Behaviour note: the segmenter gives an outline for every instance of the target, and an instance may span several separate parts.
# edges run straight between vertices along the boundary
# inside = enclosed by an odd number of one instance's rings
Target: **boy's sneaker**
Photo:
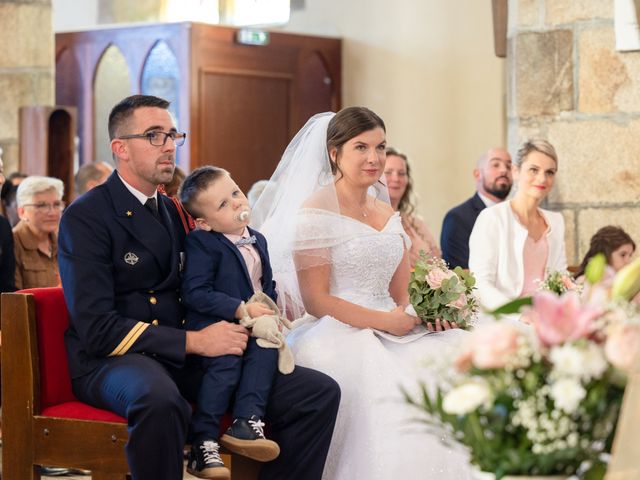
[[[187,470],[190,474],[200,478],[220,480],[230,480],[230,470],[225,467],[220,456],[218,443],[212,440],[205,440],[205,441],[194,443],[191,448],[187,464]]]
[[[280,448],[276,442],[266,439],[264,435],[263,428],[265,425],[260,418],[254,415],[249,419],[236,418],[225,434],[220,439],[220,443],[230,451],[258,461],[266,462],[277,458],[280,452]]]

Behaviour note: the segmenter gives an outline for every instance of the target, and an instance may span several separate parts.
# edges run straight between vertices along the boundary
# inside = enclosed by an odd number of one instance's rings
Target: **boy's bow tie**
[[[235,242],[235,245],[239,247],[256,243],[256,237],[255,235],[251,235],[250,237],[241,238],[241,239]]]

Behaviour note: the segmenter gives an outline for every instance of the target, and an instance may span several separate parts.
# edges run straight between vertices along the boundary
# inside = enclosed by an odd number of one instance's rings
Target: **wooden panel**
[[[202,153],[198,158],[198,166],[207,164],[219,166],[229,170],[241,189],[245,191],[257,180],[270,177],[282,154],[289,140],[289,112],[291,79],[287,76],[275,73],[222,70],[218,71],[206,70],[201,73],[200,100],[201,122],[200,135],[203,140]]]
[[[73,197],[73,192],[74,184],[73,180],[74,174],[73,167],[75,147],[74,143],[75,135],[75,121],[68,111],[58,109],[53,111],[49,119],[49,137],[46,172],[48,176],[60,179],[65,183],[65,189],[63,198],[68,204]]]
[[[333,103],[334,97],[334,79],[332,79],[324,58],[321,52],[315,51],[308,55],[305,55],[298,70],[298,84],[297,93],[303,101],[297,102],[297,125],[303,125],[312,116],[317,113],[331,111],[336,107]]]
[[[506,58],[507,42],[508,5],[508,0],[492,0],[493,27],[494,35],[494,49],[496,57]]]
[[[2,424],[4,443],[2,450],[2,477],[6,480],[23,480],[33,478],[34,470],[32,464],[33,440],[30,429],[32,416],[38,408],[30,399],[39,398],[38,360],[31,355],[37,348],[33,300],[25,295],[13,294],[2,294],[1,311],[1,328],[4,345],[1,352],[4,375],[2,375]]]
[[[31,106],[20,108],[20,171],[32,175],[46,175],[61,179],[65,185],[64,200],[69,201],[73,196],[73,166],[75,146],[74,147],[76,109],[72,107],[59,107]]]
[[[83,107],[82,100],[82,88],[80,67],[75,56],[72,48],[66,48],[60,52],[56,62],[56,105],[63,105],[76,106],[78,111],[82,111]],[[83,122],[78,125],[80,132],[83,127]]]
[[[192,24],[192,34],[191,89],[192,93],[191,114],[191,155],[201,165],[206,143],[212,140],[204,133],[209,131],[206,125],[201,125],[205,120],[204,113],[200,109],[203,104],[200,90],[202,86],[201,75],[203,71],[227,71],[268,72],[272,75],[284,75],[291,79],[290,94],[287,98],[288,103],[280,105],[279,110],[288,108],[288,128],[287,139],[276,156],[281,156],[288,142],[309,118],[302,118],[307,112],[318,107],[299,108],[313,98],[304,93],[302,85],[308,84],[308,76],[310,72],[322,70],[335,81],[331,89],[331,108],[321,107],[322,111],[340,109],[341,43],[339,39],[326,38],[276,32],[270,32],[270,44],[265,46],[252,46],[242,45],[235,42],[236,28],[222,27],[211,27],[200,24]],[[324,68],[307,70],[307,80],[301,80],[301,69],[307,59],[317,53],[323,59]],[[251,137],[244,139],[245,142],[252,142],[253,132]],[[272,172],[273,165],[263,171]],[[275,115],[272,111],[264,113],[269,116]],[[261,175],[255,174],[251,177],[258,179]],[[275,112],[279,115],[285,112]],[[264,120],[269,126],[269,120]]]
[[[34,463],[41,465],[53,465],[71,468],[81,468],[85,469],[124,473],[129,470],[124,452],[125,445],[128,440],[127,425],[123,424],[36,416],[33,420],[33,434],[35,446]],[[84,440],[69,444],[69,440],[75,438]]]
[[[139,93],[141,76],[148,54],[158,41],[164,41],[175,55],[180,69],[179,128],[188,133],[187,141],[180,151],[179,164],[186,171],[204,163],[203,156],[211,154],[209,147],[204,148],[211,140],[208,136],[209,128],[205,123],[205,112],[200,110],[207,104],[201,97],[201,76],[204,71],[266,72],[270,75],[280,75],[289,79],[288,94],[278,93],[285,102],[279,104],[276,113],[269,112],[276,122],[280,122],[279,115],[287,115],[287,142],[277,141],[277,148],[283,148],[310,116],[318,111],[337,110],[341,107],[341,41],[337,39],[275,32],[270,32],[270,45],[260,47],[241,45],[234,41],[238,28],[186,23],[125,27],[56,34],[57,81],[56,90],[61,98],[70,98],[79,109],[81,164],[94,160],[94,109],[93,86],[96,68],[102,54],[109,45],[115,45],[123,52],[131,75],[131,93]],[[237,143],[251,143],[257,132],[245,129],[246,119],[235,130],[249,131],[252,135]],[[269,108],[275,108],[274,98],[267,101]],[[65,68],[73,63],[69,55],[77,62],[77,67]],[[226,98],[220,108],[229,108]],[[270,77],[273,84],[283,81]],[[330,85],[324,82],[327,77],[331,79]],[[232,119],[241,119],[241,115],[234,115]],[[274,134],[269,130],[261,136]]]
[[[80,164],[94,161],[94,146],[93,125],[94,107],[93,84],[97,67],[104,51],[112,44],[118,47],[125,57],[130,73],[131,85],[130,94],[140,93],[140,79],[148,54],[158,41],[165,41],[175,54],[179,64],[181,78],[188,78],[190,53],[189,33],[190,23],[150,25],[131,27],[108,28],[81,32],[56,33],[56,94],[79,87],[74,104],[78,109],[80,129]],[[189,131],[189,88],[185,85],[180,91],[180,129]],[[77,60],[80,75],[63,70],[60,63],[63,59],[64,50],[71,51]],[[188,147],[183,147],[180,159],[182,167],[189,168],[189,153]]]

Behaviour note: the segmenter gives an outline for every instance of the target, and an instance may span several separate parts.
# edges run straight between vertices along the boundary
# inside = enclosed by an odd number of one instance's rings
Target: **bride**
[[[434,380],[425,376],[427,359],[434,361],[450,358],[466,333],[439,323],[430,330],[448,330],[405,342],[420,320],[403,312],[408,300],[410,239],[403,229],[399,215],[391,207],[383,178],[386,144],[384,123],[374,112],[362,107],[349,107],[337,113],[323,113],[312,117],[292,141],[253,211],[253,223],[269,240],[271,262],[278,287],[280,304],[290,317],[299,318],[288,338],[298,364],[325,372],[340,384],[342,396],[338,417],[323,477],[328,480],[380,479],[464,479],[470,476],[466,454],[453,447],[444,445],[439,437],[415,420],[419,415],[402,401],[401,388],[415,389],[420,379],[432,386]]]

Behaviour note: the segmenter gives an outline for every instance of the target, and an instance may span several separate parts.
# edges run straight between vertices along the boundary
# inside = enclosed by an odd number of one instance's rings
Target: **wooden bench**
[[[2,294],[1,309],[2,346],[1,361],[3,369],[1,382],[3,447],[2,452],[2,479],[7,480],[23,480],[40,479],[40,466],[55,466],[91,470],[93,480],[124,480],[128,473],[124,447],[128,439],[126,420],[111,412],[93,407],[77,400],[72,392],[63,337],[68,324],[68,313],[61,288],[41,288]],[[231,468],[232,480],[253,480],[257,478],[259,464],[243,457],[223,454],[224,463]]]

